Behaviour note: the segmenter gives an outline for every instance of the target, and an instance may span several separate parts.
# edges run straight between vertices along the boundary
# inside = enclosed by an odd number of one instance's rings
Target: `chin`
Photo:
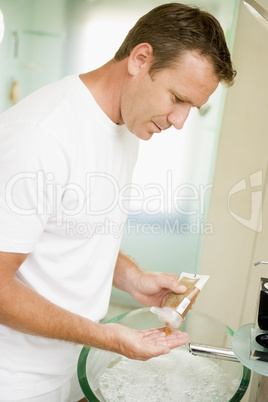
[[[154,133],[152,134],[151,134],[147,137],[146,138],[142,138],[142,140],[147,141],[149,141],[152,137]]]
[[[147,141],[151,139],[154,133],[155,132],[145,132],[141,133],[134,133],[138,138],[144,141]]]
[[[126,123],[126,126],[130,132],[136,136],[138,138],[142,140],[146,141],[150,140],[155,132],[153,130],[149,130],[143,129],[140,127],[128,127]]]

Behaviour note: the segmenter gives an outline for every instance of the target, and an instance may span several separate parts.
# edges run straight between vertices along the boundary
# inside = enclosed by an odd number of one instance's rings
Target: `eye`
[[[182,101],[178,96],[174,95],[175,102],[178,103],[183,103],[183,99]]]

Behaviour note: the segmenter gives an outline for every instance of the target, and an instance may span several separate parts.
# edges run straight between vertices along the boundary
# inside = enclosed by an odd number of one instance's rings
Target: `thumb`
[[[183,293],[185,293],[187,289],[186,286],[182,285],[178,280],[178,277],[174,277],[166,276],[162,283],[162,285],[173,292],[178,294]]]
[[[179,284],[181,283],[177,281],[177,283],[174,283],[174,286],[172,290],[173,292],[178,294],[183,293],[185,293],[187,291],[187,287],[181,284]]]

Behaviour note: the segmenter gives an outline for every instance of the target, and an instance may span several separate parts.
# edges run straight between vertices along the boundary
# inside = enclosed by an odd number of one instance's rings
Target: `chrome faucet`
[[[239,361],[232,350],[230,349],[211,346],[192,343],[189,343],[189,352],[193,354],[193,355],[206,357],[224,360],[227,360],[235,362],[239,362]]]

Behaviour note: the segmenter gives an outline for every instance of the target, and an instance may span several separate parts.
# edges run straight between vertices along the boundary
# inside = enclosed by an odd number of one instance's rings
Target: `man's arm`
[[[157,272],[146,272],[141,270],[132,258],[120,252],[117,261],[114,274],[113,285],[118,288],[132,295],[133,298],[142,304],[148,306],[157,306],[162,307],[167,299],[171,291],[177,293],[183,293],[186,291],[186,287],[182,285],[178,282],[178,276],[174,274],[161,273]]]
[[[168,352],[171,348],[182,345],[188,341],[187,335],[177,331],[172,336],[166,337],[162,329],[143,331],[136,331],[117,324],[110,324],[102,325],[68,311],[50,302],[37,293],[20,282],[15,279],[15,273],[27,257],[25,254],[9,253],[0,252],[0,320],[1,324],[8,326],[18,331],[29,334],[67,341],[113,351],[124,355],[128,357],[143,360]]]
[[[14,274],[27,257],[27,254],[8,253],[0,252],[0,319],[1,323],[14,329],[29,334],[38,335],[49,338],[65,340],[77,343],[86,344],[90,338],[93,345],[97,345],[97,341],[93,335],[97,333],[101,343],[102,333],[99,325],[80,316],[69,312],[52,303],[22,283],[15,279]]]

